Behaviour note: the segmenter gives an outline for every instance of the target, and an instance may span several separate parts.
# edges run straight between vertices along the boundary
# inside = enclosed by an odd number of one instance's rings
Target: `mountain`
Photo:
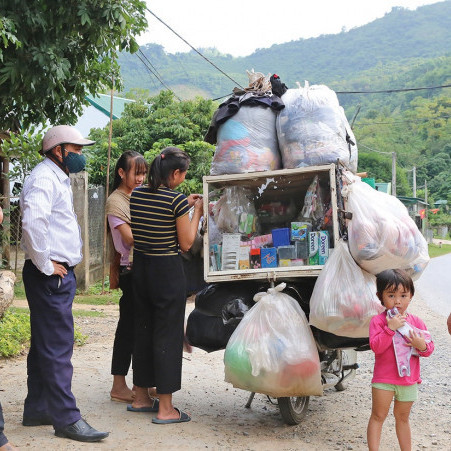
[[[312,84],[326,84],[340,91],[353,80],[377,82],[379,74],[425,74],[417,69],[427,62],[440,67],[440,58],[451,55],[451,0],[420,7],[413,11],[398,7],[394,8],[383,17],[363,26],[333,35],[323,35],[316,38],[302,39],[261,49],[246,57],[237,58],[219,53],[214,49],[200,49],[201,53],[229,76],[232,81],[193,51],[185,53],[167,54],[161,45],[149,44],[141,47],[141,51],[136,54],[121,54],[119,59],[125,92],[135,88],[148,89],[152,95],[165,88],[158,79],[182,98],[198,95],[208,98],[215,98],[228,95],[236,85],[248,86],[246,70],[253,70],[265,73],[278,73],[288,87],[296,87],[296,82],[307,80]],[[398,84],[390,88],[403,87],[404,77],[396,77]],[[443,78],[449,77],[450,70],[444,70]],[[355,86],[354,89],[368,89],[368,86]],[[449,58],[441,61],[449,68]],[[148,69],[144,66],[140,59],[146,62]]]

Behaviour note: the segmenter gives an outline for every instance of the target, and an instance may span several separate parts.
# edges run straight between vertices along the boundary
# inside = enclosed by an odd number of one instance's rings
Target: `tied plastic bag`
[[[253,297],[257,302],[243,318],[228,342],[224,356],[225,370],[225,381],[232,383],[235,387],[276,397],[322,395],[320,363],[316,345],[305,315],[297,301],[281,291],[286,287],[283,283],[274,288],[270,288],[266,293],[258,293]]]
[[[406,269],[415,281],[426,267],[429,260],[427,243],[415,223],[409,215],[405,206],[395,197],[374,189],[367,184],[361,181],[360,177],[346,172],[345,177],[350,181],[342,190],[343,197],[347,198],[347,205],[346,209],[352,213],[352,218],[348,223],[349,248],[352,255],[358,264],[364,269],[374,275],[388,269]]]
[[[359,338],[368,337],[370,320],[375,315],[385,310],[376,295],[375,277],[359,268],[350,253],[346,242],[340,240],[321,272],[315,284],[310,303],[310,324],[324,331],[340,336]]]
[[[342,108],[339,104],[336,93],[324,85],[309,85],[306,80],[305,87],[301,87],[298,82],[299,89],[288,89],[282,97],[285,107],[277,116],[276,125],[278,140],[284,168],[293,168],[334,163],[338,160],[353,172],[357,171],[357,163],[358,153],[356,141]]]
[[[274,170],[282,168],[275,125],[277,113],[270,108],[262,106],[249,106],[243,105],[234,116],[219,126],[216,149],[211,166],[210,174],[215,175]]]
[[[256,216],[256,212],[252,197],[251,191],[247,188],[235,186],[225,188],[222,195],[212,208],[214,222],[220,233],[236,233],[240,231],[239,228],[240,222],[243,214],[250,215],[255,218]]]

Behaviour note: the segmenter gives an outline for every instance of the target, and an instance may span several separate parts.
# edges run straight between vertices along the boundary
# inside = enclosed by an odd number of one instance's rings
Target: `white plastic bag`
[[[417,279],[425,268],[429,260],[427,243],[404,205],[395,197],[376,190],[351,173],[347,172],[345,178],[350,181],[343,189],[342,194],[347,199],[346,210],[352,213],[352,219],[348,221],[349,248],[352,255],[358,264],[367,271],[375,275],[386,269],[405,269],[409,271],[413,278]]]
[[[225,381],[232,383],[235,387],[276,397],[322,395],[322,389],[319,357],[316,345],[305,315],[297,301],[281,291],[286,287],[283,283],[274,288],[270,288],[267,293],[257,293],[254,298],[258,302],[245,315],[229,340],[224,356],[225,370]]]
[[[355,139],[343,110],[340,106],[335,92],[324,85],[309,85],[306,80],[305,87],[296,89],[288,89],[282,97],[285,108],[279,112],[276,121],[277,135],[284,168],[293,168],[334,163],[339,160],[354,173],[357,169],[357,148]],[[347,134],[355,145],[347,144]]]
[[[340,336],[360,338],[369,336],[369,324],[372,317],[382,312],[384,308],[376,295],[375,277],[360,268],[353,259],[350,253],[346,242],[340,240],[321,272],[315,284],[310,303],[310,324],[321,330]]]
[[[235,115],[219,126],[216,149],[211,166],[210,175],[230,174],[281,169],[281,162],[275,125],[276,113],[271,108],[262,106],[250,106],[242,105]]]

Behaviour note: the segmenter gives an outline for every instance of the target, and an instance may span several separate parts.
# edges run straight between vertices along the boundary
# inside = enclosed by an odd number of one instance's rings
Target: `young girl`
[[[134,263],[133,278],[135,289],[136,322],[135,327],[135,344],[133,360],[133,380],[135,387],[135,398],[131,406],[133,410],[159,412],[152,422],[158,424],[175,423],[189,421],[191,417],[172,405],[172,394],[181,388],[181,378],[186,298],[186,284],[180,252],[185,252],[189,250],[195,238],[203,209],[201,195],[190,195],[188,198],[174,189],[184,181],[190,161],[189,155],[177,148],[168,146],[152,162],[149,173],[149,185],[138,188],[133,191],[130,204],[134,242]],[[159,399],[150,404],[147,395],[147,387],[156,386]],[[188,212],[193,205],[194,210],[191,221]]]
[[[131,221],[130,214],[130,195],[136,187],[141,186],[147,173],[148,166],[146,161],[142,155],[134,151],[125,151],[116,162],[113,188],[113,192],[108,198],[106,204],[106,212],[113,242],[117,257],[113,261],[110,267],[110,288],[121,288],[122,296],[119,302],[119,308],[120,314],[115,336],[112,359],[111,373],[113,377],[113,384],[110,394],[113,401],[132,403],[133,399],[133,393],[126,383],[126,378],[131,362],[133,347],[134,321],[133,302],[133,292],[131,270],[130,252],[133,245],[133,238],[130,225]]]
[[[411,450],[411,434],[409,420],[409,415],[413,402],[417,400],[418,394],[417,384],[421,383],[419,356],[426,357],[432,354],[435,344],[431,341],[427,342],[421,330],[426,331],[426,326],[421,319],[407,312],[407,308],[414,294],[414,287],[412,279],[404,270],[387,270],[377,275],[377,294],[386,311],[372,318],[370,325],[369,336],[370,345],[375,354],[375,362],[372,383],[372,412],[368,425],[367,434],[368,446],[370,450],[379,450],[380,441],[383,423],[388,414],[393,397],[395,398],[393,411],[395,420],[397,438],[402,451]],[[409,346],[415,351],[410,358],[410,371],[402,371],[403,376],[400,375],[396,358],[393,338],[397,332],[406,323],[415,327],[421,331],[411,331],[401,346]],[[396,307],[399,313],[393,317],[387,316],[387,311]]]

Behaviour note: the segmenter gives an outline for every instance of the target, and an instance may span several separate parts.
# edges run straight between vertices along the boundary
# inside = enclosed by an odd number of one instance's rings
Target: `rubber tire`
[[[283,419],[286,424],[291,425],[296,425],[300,423],[305,416],[308,410],[310,396],[304,396],[302,397],[284,397],[278,398],[278,403],[280,412]]]

